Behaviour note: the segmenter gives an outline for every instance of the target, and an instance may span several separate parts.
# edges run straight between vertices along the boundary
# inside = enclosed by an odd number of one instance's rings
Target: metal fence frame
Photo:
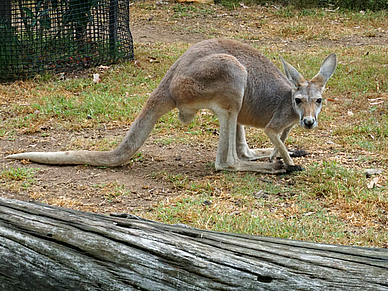
[[[129,24],[129,0],[0,0],[0,80],[10,80],[28,78],[46,72],[52,72],[57,73],[76,70],[97,65],[114,63],[120,60],[133,60],[133,42]]]

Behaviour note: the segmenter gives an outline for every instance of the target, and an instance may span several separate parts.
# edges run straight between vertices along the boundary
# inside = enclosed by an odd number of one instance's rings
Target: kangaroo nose
[[[313,117],[309,116],[307,118],[306,116],[303,120],[303,122],[306,128],[312,128],[315,122],[315,119]]]

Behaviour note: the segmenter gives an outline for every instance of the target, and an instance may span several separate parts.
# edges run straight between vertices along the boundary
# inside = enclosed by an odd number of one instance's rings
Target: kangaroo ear
[[[291,65],[287,62],[280,56],[280,58],[282,62],[285,74],[287,78],[291,83],[295,89],[299,88],[300,87],[307,82],[303,76]]]
[[[315,75],[311,81],[313,83],[315,83],[323,92],[326,83],[335,71],[337,63],[336,56],[336,54],[332,53],[324,60],[318,73],[316,76]]]

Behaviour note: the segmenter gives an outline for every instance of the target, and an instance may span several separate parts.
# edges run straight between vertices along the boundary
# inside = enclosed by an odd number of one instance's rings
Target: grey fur
[[[167,72],[158,87],[154,90],[123,140],[118,147],[109,152],[89,151],[75,151],[44,153],[33,152],[10,155],[8,159],[28,159],[37,163],[54,164],[86,164],[100,166],[117,166],[127,163],[147,138],[159,118],[176,107],[180,110],[179,119],[185,124],[189,123],[199,109],[206,108],[212,110],[220,119],[220,135],[215,166],[217,170],[250,171],[265,173],[283,173],[287,171],[300,170],[300,166],[295,166],[284,144],[290,130],[298,122],[306,128],[316,127],[318,114],[323,103],[319,102],[324,86],[336,68],[336,57],[333,53],[324,61],[319,72],[311,81],[307,82],[299,72],[282,58],[286,76],[271,62],[255,48],[234,40],[213,39],[200,42],[189,48],[171,67]],[[264,129],[274,146],[274,150],[265,149],[261,150],[249,149],[245,139],[244,124]],[[250,161],[270,156],[272,162],[267,163]],[[283,159],[285,166],[273,162],[278,153]]]

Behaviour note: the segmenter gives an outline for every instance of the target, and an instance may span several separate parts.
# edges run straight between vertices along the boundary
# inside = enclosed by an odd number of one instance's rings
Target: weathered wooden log
[[[186,290],[388,290],[388,250],[329,245],[248,235],[212,232],[176,225],[168,225],[131,216],[122,218],[82,212],[35,203],[0,198],[0,290],[10,291],[35,290]]]

